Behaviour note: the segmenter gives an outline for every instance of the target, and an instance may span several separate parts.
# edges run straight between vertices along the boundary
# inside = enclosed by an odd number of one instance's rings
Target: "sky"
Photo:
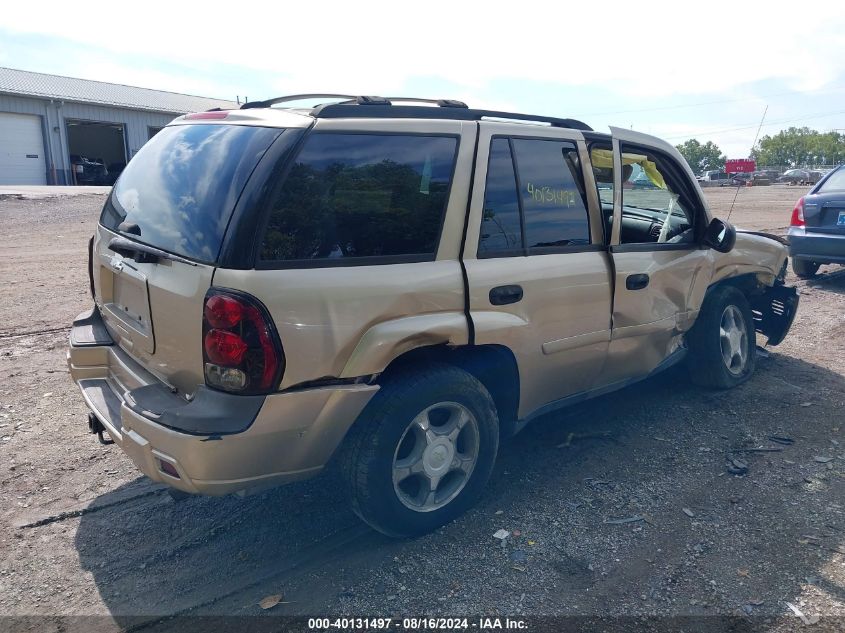
[[[676,144],[690,138],[715,141],[729,158],[747,157],[762,119],[761,137],[794,125],[845,132],[845,2],[818,1],[805,11],[794,1],[707,3],[648,1],[478,3],[432,0],[426,3],[323,0],[319,2],[117,2],[77,5],[50,1],[5,3],[0,27],[0,66],[221,98],[257,100],[287,94],[318,92],[459,99],[475,107],[581,119],[600,132],[613,125],[653,134]]]

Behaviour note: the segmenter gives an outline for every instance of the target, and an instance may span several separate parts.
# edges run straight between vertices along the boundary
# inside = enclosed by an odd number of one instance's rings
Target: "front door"
[[[629,131],[613,129],[612,154],[608,154],[608,147],[591,146],[592,161],[598,164],[612,155],[612,216],[609,220],[610,248],[615,274],[611,341],[607,362],[599,382],[608,385],[647,375],[672,356],[681,346],[683,333],[691,326],[711,273],[712,261],[701,241],[707,218],[705,207],[683,164],[678,161],[671,148],[654,147],[654,141]]]
[[[469,286],[469,304],[476,344],[506,345],[516,357],[521,385],[519,415],[522,419],[544,405],[592,387],[604,362],[610,337],[611,284],[609,258],[603,243],[602,221],[592,173],[584,174],[582,168],[588,159],[581,131],[492,122],[480,124],[477,166],[463,258]]]

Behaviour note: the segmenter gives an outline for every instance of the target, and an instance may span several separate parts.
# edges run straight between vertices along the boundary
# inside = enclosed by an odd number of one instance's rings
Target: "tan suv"
[[[374,528],[395,536],[426,532],[458,516],[478,498],[491,472],[500,441],[543,413],[632,384],[686,358],[694,382],[726,388],[747,380],[755,368],[755,330],[777,345],[787,333],[798,305],[796,291],[783,284],[787,249],[775,237],[738,231],[712,217],[692,172],[672,145],[622,128],[601,135],[579,121],[470,109],[460,102],[355,98],[346,100],[318,95],[330,102],[313,108],[280,107],[285,98],[180,117],[149,141],[125,168],[106,203],[91,246],[90,273],[94,308],[74,320],[67,362],[89,408],[90,431],[119,445],[147,477],[185,492],[217,495],[249,491],[313,476],[330,464],[339,464],[354,510]]]

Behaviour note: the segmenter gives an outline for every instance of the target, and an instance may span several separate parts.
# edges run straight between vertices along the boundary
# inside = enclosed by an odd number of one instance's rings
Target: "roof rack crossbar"
[[[310,93],[308,94],[302,94],[288,95],[260,101],[247,102],[241,105],[241,109],[264,108],[280,103],[316,98],[320,98],[352,100],[358,99],[355,95],[327,93]]]
[[[393,105],[397,102],[412,103],[420,103],[436,105],[440,107],[468,108],[467,104],[459,100],[447,99],[433,99],[410,97],[389,97],[359,96],[359,97],[327,105]]]
[[[392,103],[399,102],[432,104],[441,107],[461,108],[468,109],[467,104],[459,100],[447,99],[431,99],[410,97],[388,97],[387,99]]]

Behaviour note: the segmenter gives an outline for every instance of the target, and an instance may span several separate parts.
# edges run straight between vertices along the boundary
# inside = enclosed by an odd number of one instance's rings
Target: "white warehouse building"
[[[218,108],[237,108],[237,102],[25,71],[0,67],[0,185],[35,185],[112,184],[132,156],[167,123],[181,114]]]

